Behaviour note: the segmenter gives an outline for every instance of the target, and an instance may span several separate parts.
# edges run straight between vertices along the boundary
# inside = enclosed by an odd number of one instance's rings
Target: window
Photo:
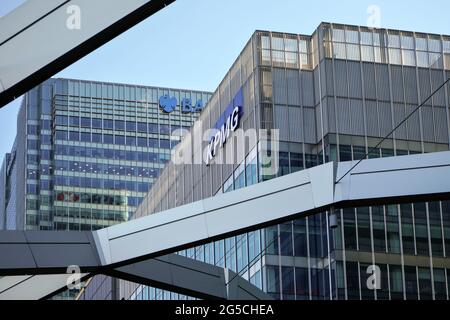
[[[118,145],[125,145],[125,136],[116,135],[115,138],[115,144]]]
[[[418,51],[417,54],[417,66],[420,67],[428,68],[429,67],[428,58],[428,53],[426,52],[422,52]]]
[[[55,121],[56,125],[60,125],[64,126],[68,125],[68,117],[66,116],[56,116]]]
[[[401,63],[401,51],[398,49],[393,49],[389,48],[389,62],[392,64],[396,64],[400,65]]]
[[[69,118],[69,125],[72,126],[78,127],[80,124],[80,119],[79,117],[71,116]]]
[[[403,64],[409,66],[415,66],[415,52],[412,50],[402,50]]]
[[[398,34],[389,34],[388,37],[388,44],[389,48],[400,48],[400,38]]]
[[[68,132],[64,131],[57,130],[55,134],[56,135],[56,139],[59,140],[67,140],[67,133]]]
[[[360,36],[360,40],[361,44],[366,45],[372,45],[373,43],[372,32],[370,31],[361,31]]]
[[[102,136],[101,134],[93,133],[92,134],[92,142],[97,143],[101,143],[102,141]]]
[[[147,138],[143,137],[138,137],[137,140],[137,145],[141,147],[147,147]]]
[[[91,119],[89,118],[82,117],[81,120],[81,127],[91,127]]]
[[[356,30],[346,30],[346,42],[349,43],[358,44],[359,42],[359,32]]]
[[[119,130],[124,131],[125,127],[125,122],[121,120],[115,120],[114,123],[115,130]]]
[[[92,121],[92,128],[101,129],[102,129],[102,119],[93,118]]]
[[[104,119],[103,122],[104,129],[113,130],[113,120]]]
[[[360,56],[359,45],[347,44],[347,59],[350,60],[360,61]]]
[[[146,133],[147,131],[147,124],[142,122],[138,122],[137,125],[137,131],[139,132]]]
[[[132,132],[136,131],[136,123],[134,122],[126,121],[126,131],[134,131]]]
[[[374,62],[375,61],[373,47],[369,46],[361,46],[361,59],[364,61],[370,62]]]
[[[91,140],[91,134],[89,133],[82,132],[81,135],[81,141],[84,142],[90,142]]]
[[[432,299],[432,293],[431,276],[430,269],[428,268],[418,268],[419,289],[420,297],[421,300],[428,300]]]
[[[114,143],[114,139],[113,135],[108,134],[104,134],[103,137],[103,143],[108,144],[112,144]]]
[[[132,136],[127,136],[126,139],[126,145],[131,146],[136,146],[136,137]]]
[[[346,49],[345,44],[337,43],[333,43],[333,54],[335,59],[346,59]]]
[[[345,34],[343,29],[335,28],[334,28],[332,32],[332,38],[333,42],[345,42]]]
[[[402,35],[401,40],[401,47],[404,49],[409,49],[413,50],[414,48],[414,39],[412,35]]]
[[[80,139],[80,135],[78,131],[70,131],[69,134],[69,140],[72,141],[79,141]]]

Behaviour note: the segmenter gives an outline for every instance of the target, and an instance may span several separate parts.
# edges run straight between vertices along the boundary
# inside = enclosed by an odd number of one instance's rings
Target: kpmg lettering
[[[203,101],[201,100],[197,100],[195,104],[195,106],[190,98],[183,98],[181,101],[181,112],[184,113],[192,113],[199,112],[203,109],[204,105]],[[171,96],[167,94],[162,96],[161,96],[159,100],[159,105],[162,110],[167,113],[169,113],[173,112],[176,108],[178,104],[178,100],[174,97],[169,97]]]
[[[219,147],[222,148],[229,138],[231,133],[235,131],[238,127],[243,113],[243,95],[241,89],[236,95],[232,102],[228,106],[225,111],[216,123],[215,128],[215,134],[211,138],[207,148],[205,163],[209,165],[216,155]]]

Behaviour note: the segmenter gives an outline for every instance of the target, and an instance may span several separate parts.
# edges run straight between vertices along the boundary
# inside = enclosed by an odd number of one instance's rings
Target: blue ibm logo
[[[203,109],[204,105],[203,100],[198,100],[194,105],[190,98],[183,98],[181,101],[181,112],[184,113],[192,113],[199,112]],[[161,96],[159,100],[159,105],[162,110],[167,113],[169,113],[173,112],[176,108],[178,104],[178,100],[174,97],[170,97],[167,93],[166,95]]]

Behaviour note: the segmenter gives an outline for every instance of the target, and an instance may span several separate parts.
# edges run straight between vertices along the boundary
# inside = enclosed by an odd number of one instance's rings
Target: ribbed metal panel
[[[435,142],[434,133],[433,112],[431,107],[429,106],[425,106],[421,108],[422,124],[424,129],[423,131],[423,135],[424,141],[429,142]]]
[[[324,94],[325,95],[331,96],[334,95],[333,73],[333,67],[332,60],[328,59],[326,59],[324,64],[325,66],[325,71],[324,69],[325,74],[326,84],[326,91],[325,88],[322,88],[323,91],[325,91]]]
[[[314,90],[314,105],[318,104],[320,100],[320,91],[319,89],[320,83],[319,79],[320,81],[319,69],[317,68],[313,71],[313,75],[314,87],[316,90]]]
[[[287,103],[289,104],[287,105],[293,105],[298,106],[301,104],[300,99],[300,89],[299,78],[299,74],[298,70],[292,70],[288,69],[287,71],[286,69],[286,79],[288,91],[287,95],[288,99]]]
[[[422,102],[423,101],[431,94],[431,90],[430,77],[429,70],[420,68],[418,72],[419,72],[419,88]]]
[[[418,102],[417,81],[416,72],[415,68],[411,67],[404,67],[403,71],[404,77],[405,97],[406,103],[415,104],[419,103]]]
[[[376,95],[375,74],[375,67],[373,64],[369,63],[363,63],[363,74],[364,80],[365,98],[368,99],[376,99]]]
[[[288,107],[284,106],[276,105],[274,107],[275,118],[274,127],[275,129],[279,129],[280,139],[283,141],[288,141],[289,139],[289,114]]]
[[[442,71],[438,70],[431,70],[431,79],[432,91],[434,91],[443,84],[445,80]],[[438,91],[434,96],[433,94],[432,100],[433,106],[445,106],[445,90],[443,87],[442,89]]]
[[[301,142],[303,142],[303,135],[302,130],[303,125],[302,112],[301,108],[295,107],[290,107],[289,110],[289,115],[288,117],[289,125],[290,141]]]
[[[308,71],[301,71],[300,74],[302,89],[301,96],[302,94],[302,104],[305,106],[314,106],[314,90],[313,73]]]
[[[351,134],[363,136],[365,134],[364,129],[364,118],[363,105],[362,100],[356,99],[350,99],[350,106],[351,128]]]
[[[316,143],[315,130],[315,112],[314,108],[303,108],[304,112],[304,126],[305,142],[308,143],[312,143],[310,144]]]
[[[391,107],[390,103],[380,102],[379,103],[378,107],[379,111],[379,118],[380,134],[383,136],[387,135],[392,129],[392,124]]]
[[[322,137],[322,127],[321,114],[321,110],[320,105],[319,105],[315,107],[315,119],[316,123],[315,128],[316,126],[316,131],[317,143]]]
[[[394,102],[404,102],[404,92],[403,79],[403,75],[401,66],[391,66],[391,74],[392,94],[392,98]]]
[[[273,100],[275,104],[287,104],[287,93],[286,86],[285,69],[273,68],[272,74],[273,84]]]
[[[337,96],[346,97],[348,96],[348,81],[347,74],[346,61],[336,60],[335,63],[335,74],[336,94]]]
[[[377,64],[375,68],[376,70],[377,75],[376,80],[378,99],[381,100],[387,101],[390,99],[389,80],[389,74],[388,67],[387,65],[383,65]]]
[[[337,102],[336,107],[337,117],[338,133],[345,134],[351,134],[350,112],[349,101],[348,99],[341,98],[337,98]]]
[[[328,116],[328,108],[327,103],[328,99],[326,98],[322,100],[322,109],[323,129],[323,133],[325,136],[328,132],[329,134],[329,128],[328,121],[329,123]]]
[[[328,123],[328,128],[329,132],[336,132],[336,127],[335,108],[335,99],[331,97],[328,97],[326,100],[326,104],[323,104],[324,108],[326,108],[326,112]]]
[[[437,107],[433,107],[434,113],[435,130],[436,136],[436,142],[441,143],[448,143],[448,128],[447,117],[445,108]]]
[[[420,127],[419,112],[417,112],[411,116],[408,120],[407,122],[408,132],[408,139],[411,140],[420,141],[421,137],[420,132]],[[411,112],[418,106],[412,105],[407,105],[406,110],[407,115],[411,114]]]
[[[325,62],[323,61],[321,64],[320,74],[321,90],[321,99],[323,99],[327,94],[328,89],[327,86],[327,71]]]
[[[405,108],[404,104],[403,104],[398,103],[394,104],[394,125],[397,126],[401,121],[405,119],[406,115],[405,112]],[[401,139],[406,140],[407,138],[407,127],[405,122],[404,124],[395,131],[395,136],[397,139]]]
[[[348,71],[349,91],[349,96],[353,98],[362,98],[362,83],[361,74],[360,63],[358,62],[349,61],[347,64]]]

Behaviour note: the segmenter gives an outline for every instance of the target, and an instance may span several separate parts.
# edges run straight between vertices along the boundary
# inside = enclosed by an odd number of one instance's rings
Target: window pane
[[[403,35],[401,39],[401,45],[403,49],[414,49],[414,40],[413,36],[407,35],[409,36]]]
[[[352,60],[359,61],[360,59],[359,45],[348,44],[347,47],[347,59]]]
[[[416,50],[427,51],[428,49],[427,43],[427,39],[423,37],[417,37],[416,40]]]
[[[368,31],[362,31],[360,34],[361,40],[360,38],[361,44],[366,45],[372,45],[373,41],[372,36],[372,32]]]
[[[346,49],[345,44],[337,43],[333,43],[333,50],[334,58],[337,59],[346,59]]]
[[[409,66],[415,66],[415,52],[412,50],[402,50],[403,64]]]
[[[297,39],[285,39],[285,51],[296,52],[298,51],[298,48]]]
[[[345,42],[345,34],[343,29],[338,29],[334,28],[332,32],[332,36],[333,42]]]
[[[351,43],[355,44],[359,43],[359,32],[356,30],[346,30],[346,41],[347,43]]]
[[[272,36],[272,50],[284,50],[284,42],[283,38],[278,37],[274,36]]]
[[[363,46],[362,45],[361,50],[362,58],[361,56],[362,61],[373,62],[375,61],[374,56],[374,54],[373,47],[369,46]]]
[[[401,64],[401,54],[399,49],[389,49],[389,62],[392,64]]]
[[[391,34],[389,34],[388,37],[388,44],[389,48],[399,48],[400,46],[400,39],[399,35]]]
[[[417,66],[419,67],[423,67],[427,68],[429,67],[428,58],[428,53],[426,52],[417,52]]]

